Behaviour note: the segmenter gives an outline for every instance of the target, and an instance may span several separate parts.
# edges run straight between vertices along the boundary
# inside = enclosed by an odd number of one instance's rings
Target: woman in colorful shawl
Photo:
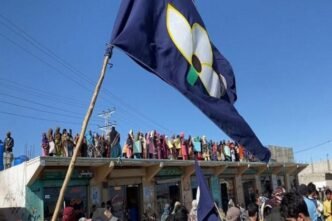
[[[169,138],[166,136],[168,151],[168,158],[172,160],[176,159],[175,158],[174,154],[175,152],[175,148],[173,142],[175,136],[173,134],[172,138]]]
[[[208,160],[208,161],[210,160],[210,156],[209,152],[208,143],[205,135],[203,135],[201,141],[202,152],[204,160]]]
[[[72,130],[70,128],[69,131],[67,135],[68,135],[67,138],[67,144],[68,152],[68,156],[71,157],[73,156],[74,147],[72,134]]]
[[[218,157],[217,144],[214,142],[212,142],[212,160],[214,161],[218,161]]]
[[[94,150],[94,157],[100,158],[101,157],[102,157],[101,149],[101,145],[100,138],[99,134],[96,133],[94,136],[94,145],[95,143]]]
[[[63,156],[62,144],[61,140],[61,136],[62,136],[60,132],[60,128],[58,127],[57,127],[54,134],[55,151],[55,155],[58,156]]]
[[[63,129],[61,139],[63,154],[63,156],[68,157],[68,137],[67,130],[65,129]]]
[[[161,138],[159,134],[157,133],[155,137],[156,137],[156,147],[155,151],[157,152],[155,152],[157,160],[158,159],[162,159],[161,148]]]
[[[87,149],[87,153],[88,157],[94,157],[93,152],[94,154],[94,140],[93,135],[91,130],[89,130],[89,131],[86,135],[87,147],[88,147]]]
[[[167,146],[167,142],[165,136],[166,135],[161,135],[160,139],[161,143],[161,159],[167,159],[168,157],[168,150],[169,150]]]
[[[142,133],[138,132],[135,138],[135,140],[133,150],[134,158],[136,159],[140,159],[142,154],[142,139],[141,134]]]
[[[193,141],[194,153],[194,157],[198,160],[203,160],[202,156],[201,152],[202,153],[201,143],[200,138],[201,137],[197,136],[195,137],[194,137]]]
[[[155,132],[153,131],[150,132],[149,141],[149,146],[148,151],[149,149],[148,153],[149,151],[149,159],[155,159]]]
[[[191,136],[192,135],[189,135],[187,140],[186,141],[187,146],[188,150],[188,157],[190,160],[194,160],[195,158],[194,151],[194,147],[193,140]]]
[[[48,156],[49,154],[49,142],[47,138],[46,133],[43,133],[42,136],[42,140],[41,144],[42,150],[42,156]]]
[[[149,159],[149,146],[150,144],[149,133],[145,133],[143,147],[143,158],[145,159]]]
[[[184,137],[184,133],[182,131],[180,134],[181,153],[183,161],[184,160],[188,160],[188,147]]]
[[[173,141],[175,148],[175,159],[182,159],[181,144],[180,139],[180,135],[177,135],[173,140]]]
[[[231,154],[230,145],[229,147],[230,143],[228,140],[223,147],[225,158],[226,161],[231,161]]]
[[[134,139],[134,135],[132,130],[130,130],[128,134],[128,136],[126,142],[127,147],[126,152],[126,157],[129,158],[133,158],[133,151]]]
[[[217,147],[218,161],[225,161],[225,158],[223,150],[223,141],[220,141],[220,142]]]
[[[55,146],[53,134],[53,130],[51,127],[48,131],[47,136],[47,138],[49,142],[49,156],[53,156],[55,153]]]
[[[111,141],[110,145],[111,157],[114,158],[121,157],[121,151],[122,153],[120,142],[120,135],[116,130],[116,133],[114,133],[114,137],[112,134],[110,141]]]

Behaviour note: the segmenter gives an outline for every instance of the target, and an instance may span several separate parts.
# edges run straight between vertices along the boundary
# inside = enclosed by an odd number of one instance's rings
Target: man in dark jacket
[[[4,169],[10,168],[12,164],[13,158],[13,154],[14,140],[11,136],[11,132],[7,132],[6,137],[4,141],[4,150],[3,159]]]

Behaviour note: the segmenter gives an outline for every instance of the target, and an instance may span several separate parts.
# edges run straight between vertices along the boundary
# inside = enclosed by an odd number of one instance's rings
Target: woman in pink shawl
[[[150,133],[149,140],[149,146],[148,150],[149,154],[149,159],[155,159],[157,158],[155,152],[155,131],[151,131]]]

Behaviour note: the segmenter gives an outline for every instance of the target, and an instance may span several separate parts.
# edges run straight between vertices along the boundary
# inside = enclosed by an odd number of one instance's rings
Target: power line
[[[55,70],[59,73],[63,75],[63,72],[56,68],[52,65],[44,61],[44,60],[33,54],[29,51],[20,45],[8,38],[2,34],[0,32],[0,36],[4,37],[4,38],[12,43],[18,47],[19,47],[27,53],[36,58],[43,63]],[[168,131],[172,131],[157,123],[153,121],[144,115],[140,113],[139,114],[137,110],[132,112],[136,114],[153,123],[159,127]],[[78,82],[71,78],[69,79],[73,80],[77,84],[85,88],[87,87],[85,87]],[[127,106],[129,106],[128,103]],[[123,101],[122,103],[124,103]]]
[[[80,82],[73,78],[69,75],[66,74],[59,69],[48,62],[47,62],[38,56],[34,54],[30,51],[21,45],[9,38],[5,35],[1,33],[0,32],[0,36],[1,36],[8,41],[25,52],[41,62],[55,71],[61,75],[64,76],[74,82],[79,86],[85,89],[90,90],[82,84]]]
[[[18,107],[26,109],[33,110],[39,112],[51,114],[54,114],[58,116],[68,117],[72,118],[81,119],[83,118],[77,117],[79,116],[73,115],[63,114],[55,112],[43,110],[37,108],[25,106],[26,105],[22,105],[11,103],[12,102],[2,101],[0,99],[0,103],[3,103]]]
[[[55,106],[48,105],[37,102],[30,100],[18,97],[11,95],[0,93],[0,95],[6,96],[12,98],[27,102],[33,104],[42,106],[48,108],[54,109],[68,113],[68,112],[77,115],[77,112],[75,112],[68,110],[62,109]]]
[[[28,91],[34,95],[36,95],[40,98],[41,97],[51,98],[53,102],[54,101],[58,101],[62,102],[64,99],[69,101],[68,102],[64,102],[62,103],[73,105],[71,104],[75,104],[75,106],[77,106],[86,107],[82,105],[82,101],[74,99],[69,96],[63,96],[58,94],[54,94],[50,91],[47,91],[38,89],[25,85],[19,83],[15,81],[12,81],[6,78],[1,78],[0,76],[0,84],[4,84],[4,87],[8,87],[10,88],[12,87],[25,90]],[[20,90],[19,90],[20,92],[22,91]]]
[[[58,61],[57,62],[61,64],[76,75],[79,74],[80,79],[81,78],[83,77],[88,83],[93,85],[92,81],[83,73],[79,71],[63,59],[55,54],[52,50],[44,46],[36,40],[30,35],[17,25],[12,22],[7,18],[4,16],[0,14],[0,18],[1,18],[6,22],[9,24],[2,22],[1,23],[16,34],[20,36],[26,40],[30,43],[35,47],[50,57],[54,58]],[[106,89],[107,92],[113,95],[114,98],[122,103],[123,106],[128,107],[130,107],[127,109],[133,110],[133,113],[137,115],[143,119],[153,123],[154,124],[160,128],[169,132],[173,132],[171,130],[151,119],[142,113],[138,112],[137,109],[136,109],[122,101],[122,100]],[[11,39],[5,38],[9,41]],[[29,53],[26,49],[25,52]],[[21,46],[20,47],[23,49]],[[74,81],[77,83],[75,80]]]
[[[94,83],[83,73],[78,70],[69,63],[57,55],[50,49],[44,45],[39,42],[17,25],[4,16],[0,14],[0,18],[1,18],[11,25],[9,25],[4,22],[0,22],[9,29],[26,40],[34,46],[45,54],[57,60],[57,62],[61,64],[75,74],[80,78],[85,78],[85,80],[89,82],[93,85]]]
[[[35,117],[37,116],[26,115],[11,113],[3,111],[0,111],[1,114],[9,115],[23,118],[28,119],[40,120],[41,121],[54,122],[68,124],[77,125],[81,125],[81,123],[77,122],[64,121],[60,120],[45,118]],[[98,126],[94,124],[93,124],[91,125]]]
[[[327,140],[327,141],[317,144],[313,146],[302,149],[295,152],[293,153],[299,153],[314,149],[321,146],[326,144],[332,142],[332,140]]]
[[[22,89],[26,91],[23,92],[25,94],[29,93],[33,91],[32,95],[37,95],[39,99],[40,98],[42,97],[48,100],[50,100],[51,99],[53,103],[58,100],[60,101],[58,102],[65,104],[69,104],[72,109],[73,106],[78,107],[78,106],[83,107],[82,102],[82,101],[71,99],[69,100],[70,97],[62,96],[62,100],[60,96],[42,90],[27,86],[14,82],[5,78],[0,78],[0,84],[4,83],[5,82],[9,84],[15,88],[19,88],[20,89],[15,91],[21,91],[22,93]],[[56,109],[61,111],[68,112],[75,114],[77,114],[78,113],[68,110],[67,110],[53,106],[23,98],[3,93],[0,92],[0,95],[16,99],[30,103],[53,109]],[[127,116],[120,111],[118,113],[118,118],[120,118],[125,122],[128,124],[133,124],[133,122],[135,122],[139,125],[141,124],[140,123],[137,118],[134,118],[129,120],[128,117],[124,117]],[[4,85],[3,87],[9,85]],[[79,108],[82,109],[83,111],[83,108]],[[65,101],[68,100],[68,102]],[[120,116],[123,115],[123,117]],[[152,122],[147,122],[150,123]]]

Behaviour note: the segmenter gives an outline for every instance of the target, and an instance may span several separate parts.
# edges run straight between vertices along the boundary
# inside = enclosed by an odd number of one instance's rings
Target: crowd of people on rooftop
[[[161,134],[154,130],[149,132],[144,133],[139,131],[135,134],[130,130],[123,144],[120,143],[120,135],[113,126],[111,131],[105,135],[102,135],[88,131],[85,135],[80,149],[79,156],[84,157],[110,157],[114,158],[121,157],[132,159],[164,159],[191,160],[196,159],[201,160],[224,161],[255,161],[254,156],[247,151],[244,147],[232,141],[216,141],[210,140],[205,136],[186,136],[182,131],[180,134],[169,136]],[[43,156],[48,156],[71,157],[79,139],[79,134],[73,135],[71,130],[64,129],[60,132],[60,128],[56,128],[55,130],[51,129],[42,134],[42,139],[41,144]]]

